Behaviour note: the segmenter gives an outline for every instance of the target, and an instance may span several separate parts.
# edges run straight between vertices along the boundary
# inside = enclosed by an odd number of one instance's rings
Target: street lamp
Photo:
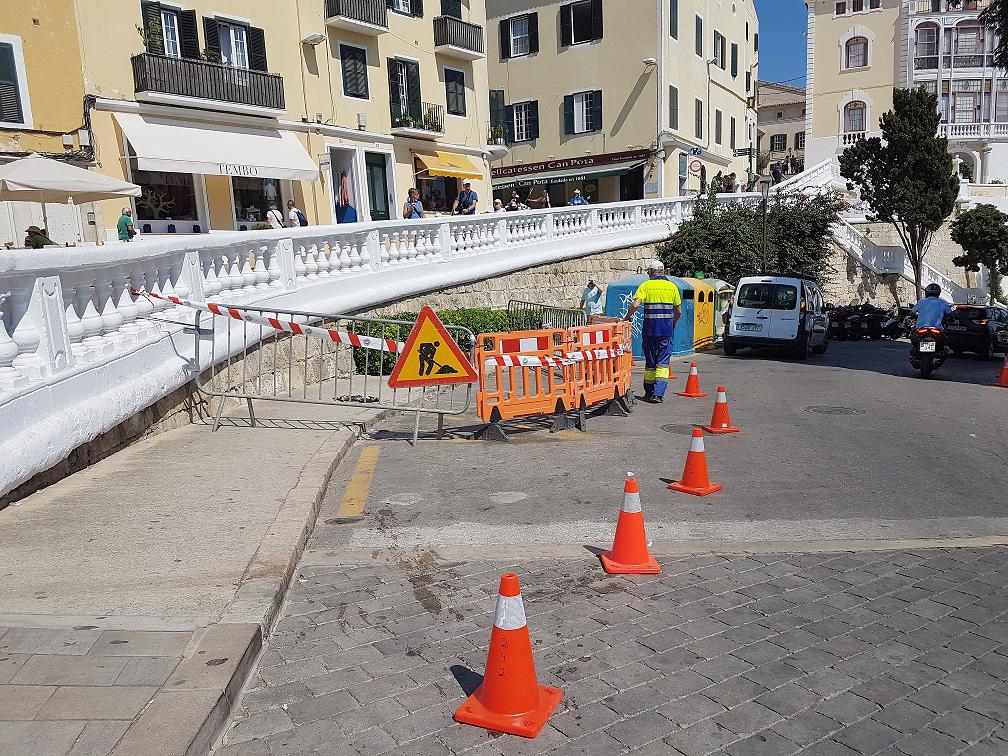
[[[761,185],[762,199],[762,263],[761,273],[766,275],[767,253],[767,226],[768,198],[770,190],[770,182],[763,182]]]

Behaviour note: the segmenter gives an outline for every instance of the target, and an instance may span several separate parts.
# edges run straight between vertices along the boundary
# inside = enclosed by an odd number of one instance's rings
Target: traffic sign
[[[476,382],[478,377],[472,365],[430,307],[423,307],[387,382],[391,388],[403,388]]]
[[[751,156],[752,152],[751,146],[746,148],[738,148],[734,150],[734,157],[746,157]]]
[[[689,169],[693,174],[699,174],[703,166],[702,161],[695,159],[690,162]]]
[[[694,147],[689,149],[689,155],[693,157],[698,157],[702,155],[702,148]]]

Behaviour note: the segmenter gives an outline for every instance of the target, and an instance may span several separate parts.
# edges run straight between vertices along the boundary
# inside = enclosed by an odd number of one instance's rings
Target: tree
[[[763,271],[762,221],[762,202],[758,199],[727,202],[717,200],[714,195],[699,195],[694,204],[692,216],[680,224],[679,229],[668,241],[658,246],[657,253],[672,274],[690,275],[697,271],[731,282]],[[767,270],[811,279],[823,283],[833,271],[829,243],[832,223],[842,208],[842,202],[837,193],[810,195],[781,194],[769,203],[767,219]]]
[[[1002,68],[1008,67],[1008,3],[1003,0],[992,0],[989,6],[979,15],[979,20],[988,26],[993,28],[997,42],[995,49],[995,66]]]
[[[847,148],[840,156],[841,175],[859,187],[861,197],[871,210],[868,220],[891,223],[898,231],[914,274],[918,298],[922,298],[921,271],[932,237],[953,211],[959,188],[959,177],[953,175],[953,164],[946,137],[937,136],[940,119],[936,96],[921,88],[895,89],[893,93],[894,108],[881,116],[880,123],[882,136],[862,140]]]
[[[1001,293],[1000,286],[1002,277],[1008,274],[1008,216],[990,204],[981,204],[961,214],[951,225],[951,238],[964,249],[965,254],[954,258],[952,263],[973,272],[979,272],[981,264],[988,269],[988,283],[992,299],[1008,304]]]

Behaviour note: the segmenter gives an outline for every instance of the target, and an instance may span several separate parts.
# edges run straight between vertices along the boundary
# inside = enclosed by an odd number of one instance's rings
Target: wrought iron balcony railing
[[[285,107],[283,81],[281,75],[192,59],[178,58],[144,52],[134,55],[132,59],[135,93],[148,92],[259,107],[282,111]]]
[[[342,26],[349,26],[364,25],[388,30],[387,5],[386,0],[325,0],[325,16],[328,23],[335,23]]]
[[[485,56],[484,31],[482,26],[463,21],[451,16],[439,16],[434,19],[434,41],[435,47],[449,47],[470,54],[465,57],[480,58]]]
[[[390,105],[391,109],[391,128],[396,129],[412,129],[434,133],[444,133],[444,106],[432,103],[422,102],[408,102],[392,101]]]

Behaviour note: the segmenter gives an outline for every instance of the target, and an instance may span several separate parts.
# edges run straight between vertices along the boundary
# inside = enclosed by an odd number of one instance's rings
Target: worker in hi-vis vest
[[[645,360],[644,385],[645,395],[643,401],[661,403],[667,387],[670,361],[673,349],[673,340],[675,325],[681,315],[681,298],[677,286],[665,276],[664,264],[659,260],[651,260],[647,267],[649,279],[640,285],[634,296],[634,300],[624,319],[631,322],[637,309],[643,304],[643,326],[642,341]]]

